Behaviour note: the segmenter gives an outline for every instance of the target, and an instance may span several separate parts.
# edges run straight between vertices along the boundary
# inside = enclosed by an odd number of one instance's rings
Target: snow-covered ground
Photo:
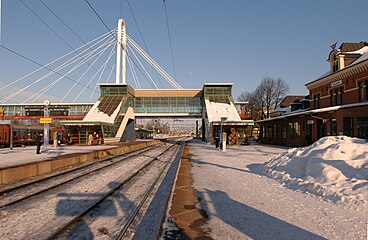
[[[272,159],[265,165],[269,168],[268,173],[271,177],[275,178],[284,184],[294,189],[311,192],[331,201],[340,203],[359,210],[368,212],[368,143],[362,139],[352,138],[345,136],[330,136],[321,139],[310,146],[301,148],[294,148],[287,151]]]
[[[203,227],[210,231],[210,235],[215,239],[342,239],[367,239],[367,223],[368,217],[366,213],[338,205],[330,201],[325,201],[324,198],[308,192],[297,191],[268,176],[266,170],[265,163],[279,155],[285,156],[288,152],[288,148],[276,147],[267,145],[253,144],[246,146],[228,146],[227,152],[223,153],[211,145],[195,141],[189,144],[189,157],[192,163],[193,184],[200,201],[197,207],[207,212],[208,216],[208,223]],[[366,206],[360,206],[360,210]]]

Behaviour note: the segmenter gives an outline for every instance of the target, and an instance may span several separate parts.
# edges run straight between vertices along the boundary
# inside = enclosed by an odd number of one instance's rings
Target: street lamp
[[[222,143],[222,136],[223,138],[222,134],[223,136],[222,132],[223,134],[222,126],[223,122],[225,122],[226,121],[228,117],[221,117],[220,120],[221,118],[220,125],[220,142],[221,150],[223,148]]]

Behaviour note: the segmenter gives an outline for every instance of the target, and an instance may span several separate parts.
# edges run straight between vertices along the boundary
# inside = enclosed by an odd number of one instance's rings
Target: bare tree
[[[271,110],[276,108],[289,90],[288,84],[283,80],[279,78],[276,80],[270,77],[265,77],[253,92],[245,92],[240,95],[239,100],[244,100],[249,102],[249,106],[251,110],[255,110],[259,112],[262,116],[258,116],[252,113],[252,119],[264,118],[268,118]]]
[[[277,78],[279,79],[275,80],[274,99],[274,110],[279,105],[281,101],[286,95],[289,91],[289,87],[287,83],[283,80],[281,78]]]

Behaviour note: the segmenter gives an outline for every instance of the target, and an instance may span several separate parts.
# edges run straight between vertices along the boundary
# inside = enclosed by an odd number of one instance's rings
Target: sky
[[[174,78],[183,88],[201,89],[204,83],[221,82],[234,82],[233,93],[235,100],[242,92],[254,90],[264,77],[280,78],[287,82],[290,88],[289,94],[308,94],[305,84],[314,80],[329,70],[327,58],[333,43],[351,42],[368,41],[368,33],[366,29],[366,12],[368,1],[358,0],[347,1],[339,0],[310,0],[306,1],[282,0],[277,1],[267,0],[188,0],[182,1],[174,0],[134,0],[129,0],[133,12],[149,52],[153,59]],[[71,51],[66,42],[75,49],[84,43],[67,28],[38,0],[21,0],[54,30],[49,29],[18,0],[1,0],[1,45],[19,53],[41,64],[45,64]],[[60,18],[86,42],[90,41],[107,32],[106,28],[84,0],[41,0]],[[126,0],[88,0],[110,30],[116,28],[119,17],[123,17],[127,26],[127,32],[142,48],[146,49]],[[0,88],[38,68],[39,66],[0,47]],[[41,98],[52,96],[60,100],[74,83],[68,79],[64,79],[61,83],[48,91]],[[75,99],[83,86],[64,98],[64,102],[87,102],[95,84],[93,81],[80,99]],[[10,93],[22,88],[42,75],[37,75],[18,82],[0,93],[0,101]],[[165,14],[165,3],[168,18],[174,65],[172,61],[169,38]],[[152,84],[142,76],[139,80],[143,88],[152,88]],[[22,94],[29,96],[38,91],[36,84]],[[163,79],[154,80],[160,88],[169,88]],[[128,75],[127,83],[135,87],[132,77]],[[82,74],[81,70],[70,76],[74,81],[78,78],[77,73]],[[88,78],[93,76],[93,72],[88,72],[87,78],[83,84],[87,86]],[[111,68],[115,63],[115,57],[108,63]],[[107,79],[108,70],[102,74]],[[96,100],[98,93],[91,99]],[[151,74],[155,79],[158,74]],[[16,102],[16,98],[9,100]],[[55,32],[64,39],[58,37]]]

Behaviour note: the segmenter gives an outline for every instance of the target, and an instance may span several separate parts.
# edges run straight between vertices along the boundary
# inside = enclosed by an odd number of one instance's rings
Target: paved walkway
[[[207,223],[201,228],[215,239],[344,239],[366,239],[368,215],[333,204],[313,195],[294,191],[283,186],[278,182],[266,176],[263,163],[280,153],[285,152],[285,148],[262,145],[256,145],[229,147],[226,153],[221,152],[212,145],[200,142],[190,142],[188,149],[188,157],[192,164],[193,185],[196,190],[196,194],[199,200],[197,207],[208,214]]]

